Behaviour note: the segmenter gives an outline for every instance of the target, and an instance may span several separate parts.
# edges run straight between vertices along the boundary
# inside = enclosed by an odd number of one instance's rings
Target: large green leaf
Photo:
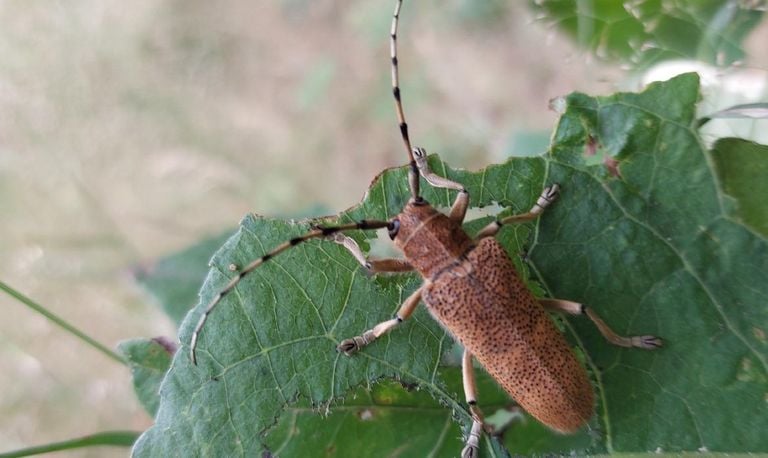
[[[503,229],[500,239],[514,257],[527,248],[529,262],[550,295],[588,303],[621,333],[651,333],[665,337],[667,347],[655,353],[610,347],[587,320],[576,318],[567,320],[568,335],[578,345],[594,380],[598,403],[585,443],[531,446],[521,440],[509,442],[524,427],[514,423],[506,438],[512,452],[551,451],[675,451],[679,450],[768,451],[765,394],[768,390],[765,298],[768,294],[768,245],[764,238],[730,218],[728,204],[692,123],[699,80],[687,74],[665,83],[654,84],[642,93],[593,98],[580,94],[571,95],[547,157],[516,159],[475,172],[452,170],[432,158],[433,169],[467,185],[475,207],[497,203],[516,212],[527,210],[545,183],[560,182],[564,191],[559,202],[533,225]],[[413,318],[351,359],[334,352],[335,344],[389,317],[419,281],[413,275],[368,277],[341,247],[328,242],[311,241],[277,257],[246,277],[215,311],[201,335],[198,350],[199,366],[192,366],[188,353],[189,336],[204,306],[231,277],[230,264],[243,265],[279,243],[306,230],[310,224],[250,217],[216,254],[201,293],[201,304],[190,313],[179,330],[182,344],[163,383],[156,425],[142,436],[133,450],[137,456],[253,456],[279,443],[271,433],[284,435],[285,422],[301,404],[333,411],[335,399],[389,376],[420,387],[454,411],[465,429],[469,423],[460,390],[451,388],[456,381],[442,376],[441,358],[451,351],[451,341],[422,307]],[[381,174],[359,206],[341,215],[338,220],[393,217],[408,198],[404,169],[394,169]],[[587,160],[583,153],[596,149],[619,162],[613,171]],[[338,456],[359,456],[365,445],[346,438],[336,443],[355,449],[333,449]],[[448,206],[452,193],[426,188],[425,197],[438,206]],[[406,439],[414,430],[385,430]],[[320,420],[303,419],[309,427],[320,427]],[[483,452],[493,453],[486,440]]]
[[[530,3],[543,20],[552,23],[582,46],[588,49],[600,58],[618,60],[638,66],[644,66],[663,60],[687,58],[719,65],[727,65],[744,58],[744,53],[741,44],[747,35],[761,20],[764,9],[755,4],[725,0],[674,1],[665,0],[540,0]]]

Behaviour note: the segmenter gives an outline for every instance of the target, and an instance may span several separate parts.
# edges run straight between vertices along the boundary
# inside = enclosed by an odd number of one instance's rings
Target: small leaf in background
[[[213,254],[229,237],[232,233],[228,233],[208,238],[178,253],[164,258],[149,266],[140,266],[134,270],[134,275],[138,283],[148,291],[159,303],[164,311],[178,326],[188,312],[199,300],[198,296],[200,279],[205,277],[209,269],[208,262]]]
[[[150,339],[134,339],[122,342],[118,346],[119,352],[125,356],[131,369],[135,393],[142,405],[153,418],[159,405],[159,389],[162,380],[170,366],[171,359],[176,350],[176,345],[164,337]]]
[[[716,65],[728,65],[743,58],[744,54],[741,44],[750,31],[758,24],[763,15],[763,9],[748,2],[735,2],[728,0],[709,0],[690,2],[675,2],[655,0],[625,1],[609,0],[539,0],[531,2],[533,10],[546,22],[550,22],[580,45],[602,59],[624,62],[636,67],[645,67],[663,60],[690,58]]]
[[[474,172],[452,170],[432,157],[432,169],[468,186],[474,208],[497,204],[514,212],[527,211],[545,183],[560,182],[562,198],[534,224],[504,229],[499,238],[513,258],[526,251],[532,269],[549,295],[587,303],[621,334],[657,334],[665,339],[665,347],[655,353],[611,347],[587,319],[569,317],[564,326],[592,376],[597,400],[596,414],[580,436],[542,439],[545,429],[529,418],[512,424],[503,441],[515,454],[686,451],[766,452],[768,447],[765,395],[768,390],[768,313],[763,302],[768,293],[768,244],[765,238],[729,217],[730,206],[695,128],[695,102],[699,99],[697,77],[684,75],[664,83],[656,83],[640,94],[622,93],[600,98],[573,93],[557,128],[549,155],[539,158],[518,158]],[[420,281],[413,275],[368,277],[342,247],[323,241],[310,241],[272,259],[247,277],[219,304],[199,338],[198,367],[190,364],[188,342],[202,309],[231,277],[230,263],[242,266],[291,237],[306,231],[310,224],[250,217],[216,254],[198,304],[179,329],[182,344],[161,387],[161,403],[155,426],[142,435],[134,449],[135,456],[202,455],[253,456],[284,444],[294,410],[306,406],[340,411],[328,425],[304,415],[294,417],[304,435],[309,427],[338,427],[337,442],[319,438],[318,447],[332,447],[337,456],[358,456],[366,447],[343,427],[364,428],[343,412],[356,401],[348,396],[378,380],[394,378],[425,391],[456,414],[465,432],[469,424],[462,393],[441,363],[453,349],[452,341],[421,306],[409,320],[350,359],[334,351],[335,344],[389,318]],[[361,205],[341,214],[338,220],[393,217],[408,199],[405,168],[387,170],[375,181]],[[583,156],[593,147],[615,160],[616,177]],[[425,198],[440,208],[450,205],[451,192],[425,187]],[[446,423],[434,420],[421,434],[437,438]],[[380,435],[409,435],[409,430],[388,430]],[[366,250],[366,233],[353,233]],[[525,440],[524,429],[542,432]],[[429,448],[411,456],[427,456]],[[482,453],[494,453],[489,445]]]
[[[759,232],[764,236],[768,237],[768,179],[768,147],[755,143],[736,138],[725,138],[717,140],[712,149],[712,155],[717,173],[725,192],[736,200],[735,216]]]

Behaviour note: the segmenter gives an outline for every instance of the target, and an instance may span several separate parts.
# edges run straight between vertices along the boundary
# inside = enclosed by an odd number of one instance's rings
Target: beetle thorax
[[[408,262],[412,265],[426,278],[431,278],[437,273],[455,262],[473,246],[473,242],[463,230],[461,225],[435,209],[425,201],[416,202],[409,202],[398,217],[400,224],[398,233],[394,239],[396,246],[402,250]]]

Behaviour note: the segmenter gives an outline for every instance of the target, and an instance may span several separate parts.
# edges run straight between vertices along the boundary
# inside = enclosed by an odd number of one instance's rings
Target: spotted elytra
[[[545,425],[559,432],[571,433],[585,425],[592,415],[594,401],[592,387],[585,371],[546,312],[555,311],[588,316],[609,342],[615,345],[653,350],[663,345],[660,338],[653,336],[622,337],[613,332],[593,311],[582,304],[565,300],[536,298],[520,279],[504,249],[494,237],[503,225],[534,220],[557,198],[560,188],[556,183],[547,186],[528,212],[496,220],[471,237],[461,228],[471,198],[463,185],[435,174],[428,168],[426,150],[411,145],[401,99],[397,53],[397,31],[402,0],[396,0],[390,35],[392,84],[399,129],[408,155],[410,197],[404,209],[390,220],[366,220],[338,226],[318,226],[308,232],[287,241],[240,269],[230,268],[237,273],[206,307],[193,331],[190,342],[190,356],[195,365],[197,342],[207,320],[222,298],[234,289],[244,277],[275,256],[310,239],[326,239],[342,245],[371,273],[418,272],[423,279],[423,284],[405,300],[394,317],[338,344],[337,350],[351,356],[408,319],[422,301],[429,311],[463,346],[462,373],[465,396],[473,420],[462,451],[462,457],[476,457],[484,425],[483,414],[478,407],[472,360],[476,359],[519,405]],[[376,230],[385,228],[405,259],[368,259],[355,241],[343,233],[352,230]],[[432,186],[457,191],[456,198],[447,216],[436,210],[420,194],[420,177]]]

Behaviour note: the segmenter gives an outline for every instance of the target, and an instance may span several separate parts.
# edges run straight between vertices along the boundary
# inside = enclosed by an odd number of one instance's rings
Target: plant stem
[[[131,447],[141,433],[133,431],[107,431],[78,438],[36,446],[4,453],[0,453],[0,458],[14,458],[58,451],[76,449],[93,446],[114,446]]]
[[[103,353],[114,360],[126,365],[124,358],[79,330],[75,327],[23,294],[1,281],[0,282],[0,289],[50,320],[89,345]]]

